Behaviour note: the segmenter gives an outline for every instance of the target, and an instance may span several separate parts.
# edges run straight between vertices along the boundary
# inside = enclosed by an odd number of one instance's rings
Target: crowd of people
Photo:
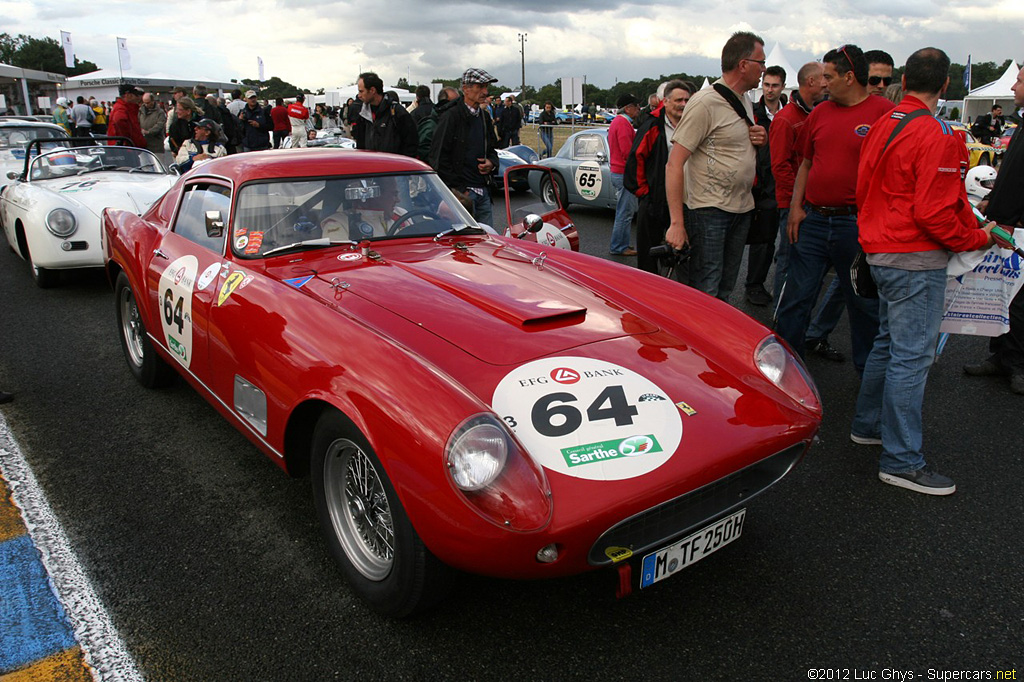
[[[952,479],[936,472],[924,458],[922,411],[925,381],[934,356],[943,310],[948,254],[983,249],[1000,242],[992,233],[994,225],[1018,226],[1024,216],[1024,143],[1014,136],[988,200],[978,207],[989,220],[977,221],[963,187],[970,159],[961,133],[934,115],[949,82],[949,59],[939,48],[924,48],[909,56],[900,83],[893,83],[894,61],[887,53],[846,44],[799,68],[791,98],[783,95],[790,73],[766,62],[763,40],[751,32],[737,32],[722,48],[722,78],[703,91],[687,80],[668,80],[642,107],[634,95],[622,95],[608,131],[611,179],[618,196],[610,247],[613,256],[637,256],[640,269],[658,272],[651,248],[665,242],[674,248],[679,281],[728,302],[747,252],[746,301],[774,308],[777,333],[799,354],[816,353],[840,363],[846,359],[828,341],[844,310],[848,312],[853,366],[862,381],[849,438],[858,445],[880,447],[879,479],[924,494],[945,495],[956,491]],[[108,125],[108,134],[129,136],[135,144],[162,152],[165,137],[182,168],[206,158],[278,147],[288,138],[292,146],[304,146],[309,130],[336,123],[350,133],[358,148],[406,155],[426,161],[480,223],[492,224],[490,178],[498,163],[497,148],[518,143],[525,116],[513,96],[495,105],[487,90],[498,80],[482,69],[468,68],[458,88],[445,87],[434,103],[426,86],[418,87],[414,104],[406,108],[373,71],[358,75],[358,97],[335,112],[319,106],[311,113],[300,94],[293,103],[260,104],[256,91],[236,92],[227,104],[201,87],[175,90],[173,109],[165,112],[151,95],[125,85],[109,113],[80,101],[66,113],[69,126]],[[1018,295],[1010,309],[1010,332],[992,341],[992,357],[964,369],[970,375],[1008,375],[1013,392],[1024,394],[1024,299]],[[548,101],[537,120],[545,154],[551,155],[554,108]],[[862,260],[878,293],[868,294],[853,275]],[[989,135],[1001,127],[1000,111],[979,120]],[[1024,105],[1024,69],[1013,87],[1018,108]],[[817,301],[829,270],[836,272],[831,285]],[[756,103],[745,95],[759,86],[763,94]],[[635,215],[638,248],[629,244]],[[766,283],[773,262],[776,276]]]
[[[1024,218],[1024,145],[1014,136],[987,202],[978,205],[987,220],[978,221],[964,189],[969,157],[963,133],[934,115],[948,86],[950,61],[940,49],[926,47],[909,56],[901,82],[893,83],[894,62],[887,53],[846,44],[803,66],[796,75],[797,87],[788,103],[782,94],[788,73],[766,62],[763,40],[750,32],[738,32],[722,48],[722,77],[713,87],[694,92],[691,82],[666,82],[646,123],[633,133],[641,115],[635,98],[623,95],[608,134],[612,180],[619,193],[610,253],[637,256],[640,268],[656,271],[657,262],[646,253],[664,240],[689,267],[676,269],[684,283],[728,302],[747,252],[746,300],[755,305],[774,304],[776,331],[798,354],[817,353],[839,362],[845,359],[827,340],[845,308],[849,317],[853,366],[862,380],[849,439],[859,445],[881,447],[878,478],[886,483],[930,495],[948,495],[957,489],[950,478],[936,472],[924,458],[922,408],[926,378],[935,354],[944,305],[949,254],[1007,245],[991,232],[997,223],[1013,229]],[[1018,295],[1010,306],[1010,332],[993,340],[990,359],[964,368],[969,375],[1006,375],[1015,393],[1024,393],[1024,300]],[[1017,108],[1024,105],[1024,69],[1014,87]],[[637,250],[628,245],[629,223],[637,212]],[[836,273],[814,316],[815,305],[829,269]],[[744,95],[760,83],[763,94],[755,104]],[[870,273],[870,286],[854,277],[858,265]],[[773,260],[777,271],[770,292],[765,282]]]

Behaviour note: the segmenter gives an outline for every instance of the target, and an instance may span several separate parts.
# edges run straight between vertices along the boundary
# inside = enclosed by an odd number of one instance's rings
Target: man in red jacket
[[[146,149],[146,141],[141,129],[139,118],[139,106],[144,90],[132,85],[122,84],[119,88],[120,97],[116,99],[109,117],[107,135],[127,137],[132,140],[133,146]]]
[[[879,293],[879,329],[864,370],[850,437],[857,444],[882,446],[878,477],[883,482],[929,495],[949,495],[957,489],[952,480],[929,469],[922,453],[922,410],[927,374],[934,357],[943,312],[948,252],[979,250],[992,244],[992,222],[979,229],[962,181],[969,163],[967,148],[948,124],[933,117],[939,100],[948,87],[949,58],[938,48],[923,48],[908,58],[902,82],[905,97],[897,108],[874,123],[863,144],[856,185],[859,237]]]

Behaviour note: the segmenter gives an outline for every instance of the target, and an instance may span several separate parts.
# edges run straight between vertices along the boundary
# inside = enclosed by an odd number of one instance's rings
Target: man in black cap
[[[220,140],[220,126],[214,120],[204,118],[195,125],[193,138],[185,141],[179,149],[175,161],[182,173],[189,170],[197,163],[201,163],[211,159],[227,155],[226,147]]]
[[[120,97],[117,98],[112,108],[109,118],[107,136],[122,136],[131,139],[133,146],[146,149],[146,141],[141,129],[139,118],[139,105],[144,91],[134,85],[120,84],[119,89]]]
[[[622,94],[617,101],[618,114],[612,121],[608,130],[609,161],[611,182],[616,192],[617,202],[610,247],[610,255],[629,256],[636,256],[637,252],[630,244],[630,233],[632,221],[637,209],[638,201],[635,195],[623,187],[623,174],[635,135],[635,122],[639,115],[640,110],[636,97],[631,94]]]
[[[448,104],[443,110],[438,106],[438,122],[431,145],[429,162],[446,185],[454,191],[471,210],[477,222],[492,226],[492,209],[489,191],[489,178],[498,166],[497,141],[490,115],[481,105],[488,95],[488,86],[498,80],[482,69],[470,68],[462,75],[462,96]]]

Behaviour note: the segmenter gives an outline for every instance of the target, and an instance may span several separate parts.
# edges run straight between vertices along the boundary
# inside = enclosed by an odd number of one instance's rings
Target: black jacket
[[[374,110],[374,118],[372,122],[360,117],[359,126],[365,126],[361,149],[398,154],[416,158],[419,138],[416,124],[410,114],[401,104],[385,96]]]
[[[656,109],[639,128],[627,158],[623,176],[623,187],[638,197],[654,205],[667,204],[665,189],[665,167],[668,157],[668,147],[665,140],[665,110],[663,106]]]
[[[247,105],[241,111],[239,115],[243,131],[242,138],[244,147],[251,150],[259,150],[271,148],[269,132],[273,130],[273,124],[269,115],[263,107],[257,106],[254,110]],[[258,126],[249,125],[251,120],[257,122]]]
[[[509,134],[521,128],[522,124],[523,115],[518,105],[514,103],[511,107],[507,106],[503,106],[499,112],[497,125],[502,134]]]
[[[472,116],[461,95],[458,99],[439,104],[434,108],[438,115],[438,124],[433,137],[429,158],[429,163],[446,185],[452,188],[463,190],[466,186],[464,179],[465,173],[466,139]],[[495,171],[499,165],[497,150],[498,143],[490,115],[481,107],[479,114],[483,119],[485,151],[484,156],[492,162]],[[487,183],[487,177],[483,176],[483,182]]]
[[[775,192],[775,183],[771,169],[771,158],[769,144],[767,141],[756,149],[756,180],[753,191],[756,207],[762,209],[777,208]],[[753,107],[756,124],[765,128],[767,134],[770,130],[771,120],[768,115],[763,95]],[[787,103],[786,95],[782,94],[780,104],[780,111]]]

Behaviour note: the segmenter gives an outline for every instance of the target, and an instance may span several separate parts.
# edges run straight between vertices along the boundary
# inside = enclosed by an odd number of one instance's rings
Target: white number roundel
[[[188,369],[192,356],[192,318],[191,311],[192,295],[198,268],[198,261],[195,256],[187,255],[179,258],[169,264],[162,274],[159,282],[158,299],[162,326],[167,347],[178,362]]]
[[[655,470],[671,458],[680,444],[683,430],[679,411],[663,390],[650,380],[627,368],[605,361],[579,357],[555,357],[533,361],[511,371],[497,384],[492,401],[493,410],[504,419],[535,460],[550,470],[588,480],[619,480],[641,476]]]
[[[602,186],[603,178],[601,167],[599,164],[592,162],[586,162],[580,164],[577,168],[574,179],[577,191],[582,198],[591,201],[597,199],[600,195]]]

